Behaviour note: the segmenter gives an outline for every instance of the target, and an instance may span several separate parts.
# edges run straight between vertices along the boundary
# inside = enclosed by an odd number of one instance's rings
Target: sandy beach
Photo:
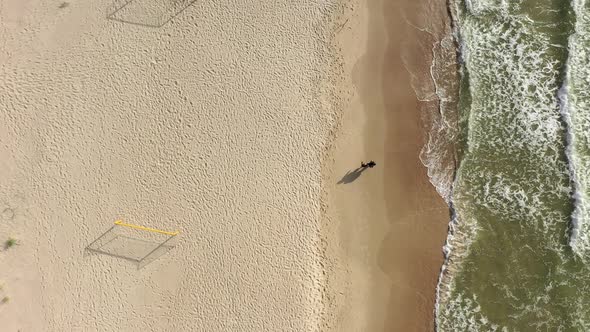
[[[0,251],[0,298],[0,324],[4,331],[430,331],[435,291],[448,217],[446,206],[435,192],[418,157],[424,141],[418,104],[399,49],[425,50],[406,46],[408,26],[403,15],[424,9],[384,1],[358,2],[299,1],[295,2],[198,1],[146,2],[5,0],[0,5],[0,230],[2,244],[12,237],[17,243]],[[180,232],[167,250],[139,264],[135,260],[166,240],[132,229],[109,234],[115,220],[156,229]],[[344,176],[368,158],[377,161],[377,167],[354,178]]]
[[[2,1],[1,19],[0,211],[4,211],[0,231],[2,242],[13,236],[19,244],[0,253],[2,292],[11,299],[0,308],[2,331],[319,331],[324,285],[319,235],[321,167],[335,112],[318,98],[318,84],[331,62],[327,48],[331,13],[336,5],[311,1],[260,3],[241,1],[196,2],[172,8],[150,7],[149,1],[133,2],[117,12],[110,1],[25,1]],[[174,248],[141,269],[128,260],[84,251],[119,219],[148,227],[181,232]]]

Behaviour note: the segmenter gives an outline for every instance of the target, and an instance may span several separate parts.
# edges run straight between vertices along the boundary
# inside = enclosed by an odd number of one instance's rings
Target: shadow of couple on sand
[[[359,178],[363,171],[367,169],[367,167],[358,167],[358,168],[352,171],[348,171],[337,183],[338,184],[347,184],[352,182]]]

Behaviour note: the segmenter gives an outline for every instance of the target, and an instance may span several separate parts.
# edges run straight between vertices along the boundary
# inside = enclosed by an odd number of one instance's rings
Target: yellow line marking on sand
[[[116,221],[115,222],[115,226],[116,225],[133,228],[147,231],[159,233],[169,235],[177,235],[181,232],[178,231],[174,232],[170,232],[156,229],[142,226],[124,223],[122,221],[118,220]]]

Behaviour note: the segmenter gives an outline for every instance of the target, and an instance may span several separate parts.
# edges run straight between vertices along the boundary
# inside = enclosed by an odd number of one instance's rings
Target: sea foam
[[[420,154],[420,160],[426,168],[430,181],[446,202],[450,203],[451,190],[456,168],[456,143],[458,126],[456,106],[458,94],[457,52],[455,43],[450,26],[446,26],[437,20],[432,20],[432,17],[440,16],[439,5],[433,6],[425,6],[420,11],[419,23],[407,21],[407,25],[413,29],[415,35],[419,36],[419,45],[426,58],[430,60],[430,66],[426,68],[421,58],[418,62],[414,53],[405,54],[402,49],[402,60],[411,78],[411,85],[421,106],[422,123],[426,133],[425,142]]]
[[[455,210],[445,248],[446,260],[440,277],[436,310],[437,329],[443,331],[518,330],[533,320],[540,328],[554,326],[560,320],[552,315],[561,312],[542,284],[533,284],[538,278],[534,271],[546,266],[545,259],[558,262],[565,260],[562,238],[568,217],[560,207],[566,206],[568,191],[568,166],[563,157],[563,125],[557,98],[561,71],[559,54],[564,50],[558,38],[545,28],[554,22],[537,22],[520,7],[520,1],[472,1],[451,2],[452,10],[458,14],[456,39],[461,43],[462,79],[466,84],[462,91],[460,122],[465,140],[464,152],[452,188],[451,203]],[[525,298],[520,293],[524,283],[529,284]],[[513,317],[499,315],[498,311],[515,312]],[[525,270],[528,265],[536,267],[531,271]],[[555,276],[544,275],[549,281]],[[548,12],[543,7],[538,12]]]
[[[566,79],[559,95],[563,117],[568,126],[567,145],[566,152],[569,160],[571,176],[574,188],[573,196],[574,204],[574,210],[571,217],[572,225],[570,244],[575,253],[585,260],[590,258],[590,216],[588,194],[590,190],[590,115],[588,111],[590,107],[590,62],[588,50],[590,46],[590,18],[585,0],[576,0],[571,2],[576,15],[575,32],[568,40],[569,54],[566,73]]]

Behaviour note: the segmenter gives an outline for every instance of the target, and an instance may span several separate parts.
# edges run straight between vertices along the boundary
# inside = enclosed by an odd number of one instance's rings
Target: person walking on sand
[[[361,162],[361,167],[363,168],[370,167],[368,168],[372,168],[377,165],[376,164],[372,159],[371,161],[365,164],[364,162]]]

